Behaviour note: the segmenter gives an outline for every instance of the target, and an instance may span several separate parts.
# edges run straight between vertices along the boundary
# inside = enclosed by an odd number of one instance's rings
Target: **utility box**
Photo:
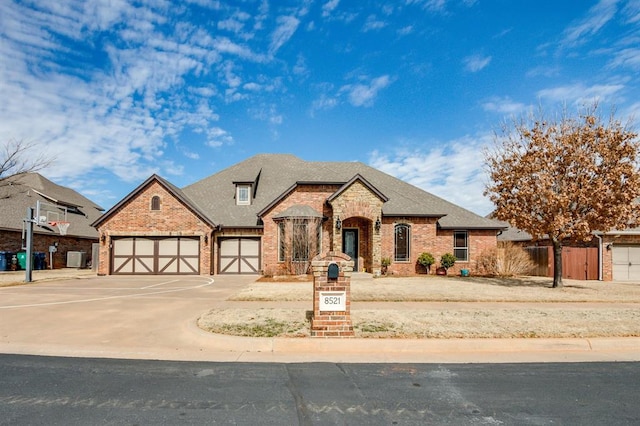
[[[67,267],[72,268],[86,268],[86,253],[78,251],[68,251],[67,254]]]

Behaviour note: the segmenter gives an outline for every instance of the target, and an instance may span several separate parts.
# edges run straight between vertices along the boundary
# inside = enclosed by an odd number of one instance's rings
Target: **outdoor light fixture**
[[[106,238],[105,234],[102,234],[100,238],[101,242],[104,244],[106,240]]]
[[[204,237],[204,241],[205,245],[208,244],[208,235],[205,235]]]
[[[376,220],[375,224],[374,224],[376,231],[379,231],[381,227],[381,222],[379,216]]]
[[[336,222],[336,229],[340,230],[342,226],[342,223],[339,217],[337,217]]]

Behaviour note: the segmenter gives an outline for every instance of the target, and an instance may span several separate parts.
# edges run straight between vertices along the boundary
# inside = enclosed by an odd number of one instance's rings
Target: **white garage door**
[[[613,273],[613,280],[626,281],[640,281],[640,246],[618,246],[614,245],[612,249]]]
[[[157,238],[145,237],[113,238],[112,259],[112,274],[148,274],[152,275],[163,274],[199,274],[199,239],[183,237]]]
[[[225,238],[219,240],[219,274],[255,274],[259,273],[260,267],[260,239],[256,238]]]

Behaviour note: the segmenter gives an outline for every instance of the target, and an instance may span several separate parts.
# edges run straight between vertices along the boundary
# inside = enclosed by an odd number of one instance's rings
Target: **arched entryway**
[[[373,268],[373,222],[369,219],[362,217],[352,217],[342,221],[341,237],[342,243],[341,251],[350,256],[354,262],[354,271],[363,272],[361,271],[372,272]]]

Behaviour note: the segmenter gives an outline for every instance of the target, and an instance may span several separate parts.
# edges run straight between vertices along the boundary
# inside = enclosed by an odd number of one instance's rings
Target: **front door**
[[[342,251],[346,254],[351,257],[354,262],[354,272],[358,272],[358,229],[343,229],[343,244]]]

